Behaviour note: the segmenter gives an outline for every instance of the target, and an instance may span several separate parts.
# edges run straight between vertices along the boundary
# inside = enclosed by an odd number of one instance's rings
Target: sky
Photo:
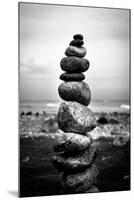
[[[73,35],[79,33],[84,36],[84,47],[86,47],[87,51],[85,58],[90,61],[90,68],[84,73],[86,77],[85,82],[87,82],[91,90],[92,100],[129,100],[129,69],[130,71],[129,62],[129,10],[83,7],[38,4],[24,3],[20,3],[19,13],[20,59],[20,100],[25,101],[60,100],[58,93],[58,85],[63,82],[59,78],[60,74],[64,73],[60,67],[60,61],[65,55],[64,53],[70,42],[73,38]]]

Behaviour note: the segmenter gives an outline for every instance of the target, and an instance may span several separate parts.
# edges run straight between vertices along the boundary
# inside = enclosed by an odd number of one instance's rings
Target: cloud
[[[20,65],[20,75],[23,76],[30,76],[28,77],[33,76],[35,77],[40,76],[45,76],[49,75],[50,76],[55,74],[54,67],[55,69],[55,64],[54,62],[49,60],[47,61],[45,62],[47,63],[39,63],[35,62],[34,58],[30,58],[30,59],[24,62],[21,62]],[[59,69],[59,66],[58,67]]]
[[[95,98],[106,98],[106,93],[104,93],[104,88],[107,91],[107,97],[111,98],[111,90],[115,98],[121,96],[123,99],[123,95],[127,93],[128,87],[125,86],[125,80],[129,80],[129,11],[121,9],[107,9],[101,8],[79,7],[51,5],[21,3],[20,14],[20,74],[23,87],[22,96],[25,89],[25,97],[31,95],[34,99],[34,94],[38,93],[38,98],[42,98],[42,94],[45,89],[48,97],[51,90],[55,94],[53,88],[58,85],[58,78],[61,73],[63,73],[60,68],[60,61],[64,55],[65,50],[72,39],[73,34],[80,33],[84,35],[84,45],[87,49],[87,53],[85,58],[89,59],[91,65],[89,71],[86,72],[86,81],[90,84],[90,79],[93,86],[93,91]],[[99,85],[103,86],[97,89]],[[119,94],[120,89],[122,95]]]

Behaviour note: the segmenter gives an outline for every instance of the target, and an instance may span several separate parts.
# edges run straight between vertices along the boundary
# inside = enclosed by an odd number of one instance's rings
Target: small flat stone
[[[76,133],[83,134],[92,130],[96,127],[96,121],[95,116],[91,110],[87,107],[79,103],[70,101],[69,102],[65,102],[61,103],[61,104],[59,108],[57,119],[59,128],[65,132],[72,132]]]
[[[81,81],[85,79],[85,75],[80,73],[64,73],[60,75],[60,79],[64,81]]]
[[[79,39],[74,39],[76,40],[72,40],[69,45],[71,46],[75,46],[80,47],[84,44],[84,41]]]
[[[95,181],[99,173],[97,168],[95,164],[94,164],[89,168],[84,171],[77,173],[70,173],[72,174],[65,173],[63,174],[63,178],[61,184],[64,191],[77,192],[75,193],[79,192],[83,192],[90,188]]]
[[[79,39],[79,40],[83,40],[83,35],[79,34],[75,34],[73,37],[74,40]]]
[[[67,57],[62,58],[61,62],[60,63],[60,65],[62,70],[67,72],[70,73],[79,73],[87,71],[89,67],[89,61],[87,59],[83,59],[75,56],[71,56]]]
[[[75,156],[73,153],[73,157],[71,154],[69,155],[65,153],[64,155],[64,153],[60,155],[55,155],[52,157],[52,161],[53,163],[59,171],[69,171],[67,172],[75,171],[76,173],[76,170],[79,171],[84,169],[91,165],[94,160],[96,159],[97,155],[97,151],[95,147],[89,146],[91,147],[89,147],[83,151],[75,154]]]
[[[89,147],[91,143],[91,141],[90,137],[84,136],[79,134],[73,133],[63,133],[59,135],[58,135],[55,140],[56,141],[54,145],[54,150],[58,152],[60,151],[71,152],[78,152],[83,150]]]
[[[68,101],[75,101],[87,106],[88,105],[89,105],[91,98],[91,94],[90,89],[87,83],[82,81],[80,82],[76,82],[70,81],[72,82],[64,82],[59,85],[58,89],[59,95],[63,100]]]
[[[70,46],[66,49],[65,54],[67,56],[75,56],[83,58],[86,54],[86,49],[87,48],[83,47]]]

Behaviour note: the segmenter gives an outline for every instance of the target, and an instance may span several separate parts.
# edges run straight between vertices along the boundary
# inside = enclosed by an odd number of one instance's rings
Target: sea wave
[[[121,103],[120,108],[123,108],[129,110],[130,109],[130,105],[122,104]]]
[[[52,103],[47,103],[46,106],[49,107],[58,107],[60,105]]]

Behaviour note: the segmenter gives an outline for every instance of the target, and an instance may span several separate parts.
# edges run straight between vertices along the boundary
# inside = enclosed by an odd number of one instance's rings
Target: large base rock
[[[61,183],[62,187],[65,192],[74,192],[78,193],[79,192],[83,192],[90,188],[95,181],[98,175],[98,170],[96,166],[96,165],[93,164],[91,167],[86,170],[87,171],[71,174],[63,174],[63,178]]]
[[[92,130],[96,127],[96,121],[95,117],[93,113],[90,109],[83,105],[79,103],[70,101],[69,102],[65,102],[61,103],[59,110],[57,120],[58,118],[58,122],[59,128],[65,132],[72,132],[76,133],[83,134]]]

